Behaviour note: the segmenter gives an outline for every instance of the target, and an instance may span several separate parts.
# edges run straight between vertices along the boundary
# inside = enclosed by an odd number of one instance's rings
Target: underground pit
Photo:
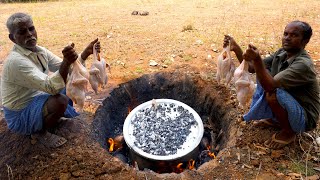
[[[122,84],[112,90],[108,97],[104,100],[102,105],[97,110],[92,124],[93,134],[94,138],[112,155],[133,167],[137,167],[141,170],[148,169],[158,173],[168,173],[173,172],[180,173],[185,169],[198,168],[204,163],[213,159],[222,149],[226,147],[230,138],[232,138],[230,134],[230,125],[232,120],[229,115],[233,107],[227,104],[226,100],[230,98],[230,94],[225,87],[215,84],[214,81],[203,80],[200,75],[196,73],[190,74],[175,72],[160,72],[162,73],[149,74]],[[164,161],[149,159],[133,151],[128,147],[123,138],[123,125],[128,114],[136,107],[153,99],[171,99],[179,101],[191,107],[201,118],[204,129],[203,137],[196,150],[191,152],[186,157],[168,161]],[[114,141],[113,151],[110,151],[110,139]]]

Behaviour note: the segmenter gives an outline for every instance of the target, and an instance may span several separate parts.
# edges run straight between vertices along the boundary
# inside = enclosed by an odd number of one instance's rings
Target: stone
[[[158,64],[156,61],[152,60],[150,60],[149,63],[150,66],[157,66]]]
[[[140,17],[141,16],[145,16],[149,15],[149,12],[147,11],[143,11],[139,12]]]
[[[123,168],[123,167],[122,163],[116,162],[112,160],[113,161],[107,162],[102,166],[102,167],[107,174],[111,174],[116,173],[122,170]]]
[[[62,180],[67,180],[71,178],[71,174],[69,173],[60,173],[59,179]]]
[[[138,15],[140,13],[138,11],[134,11],[130,14],[133,15]]]
[[[260,165],[260,161],[258,160],[251,160],[251,165],[253,165],[255,167],[259,167]]]
[[[320,137],[317,137],[316,140],[317,145],[320,146]]]
[[[312,175],[314,176],[310,176],[306,177],[306,180],[319,180],[320,179],[319,175]]]
[[[278,158],[284,155],[284,153],[285,155],[284,150],[272,150],[271,153],[271,157],[274,158]]]
[[[76,177],[83,177],[85,175],[83,170],[80,170],[72,172],[72,175]]]

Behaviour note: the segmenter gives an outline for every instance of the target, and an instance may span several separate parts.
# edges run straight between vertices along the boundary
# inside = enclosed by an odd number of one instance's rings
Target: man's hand
[[[230,49],[231,51],[235,51],[238,47],[238,45],[234,39],[234,38],[229,35],[223,35],[225,36],[224,39],[223,46],[224,48],[228,46],[230,43]]]
[[[230,43],[230,51],[233,51],[236,55],[239,62],[241,63],[243,59],[243,52],[239,45],[236,42],[230,35],[225,35],[223,45],[224,48],[228,46]]]
[[[244,59],[247,61],[255,61],[261,59],[261,57],[259,51],[254,45],[250,44],[249,44],[247,49],[243,55]]]
[[[96,39],[93,41],[89,43],[89,44],[84,50],[81,54],[81,58],[84,60],[86,60],[89,55],[93,54],[93,47],[95,43],[97,43],[96,47],[95,47],[98,53],[100,53],[100,49],[101,49],[99,40],[97,39],[99,38]]]
[[[66,84],[67,77],[69,70],[71,64],[77,60],[78,56],[74,49],[74,43],[71,44],[67,46],[62,50],[63,56],[63,60],[59,69],[59,72],[63,79]]]
[[[70,65],[71,64],[78,58],[78,54],[75,52],[74,47],[74,43],[71,44],[65,47],[62,51],[63,56],[63,60],[66,64]]]

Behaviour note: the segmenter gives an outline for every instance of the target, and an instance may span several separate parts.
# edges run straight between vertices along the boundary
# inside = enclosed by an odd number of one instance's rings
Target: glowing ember
[[[188,169],[192,170],[192,168],[193,170],[195,166],[195,162],[192,158],[190,161],[189,159],[188,165]]]
[[[214,159],[215,158],[216,158],[215,154],[209,150],[211,149],[210,146],[207,146],[208,154],[210,157]]]
[[[213,154],[215,153],[209,151],[208,154],[210,157],[214,159],[215,158],[217,157]]]
[[[114,140],[111,138],[108,139],[109,147],[109,152],[113,152],[114,150]]]
[[[183,172],[184,169],[182,167],[183,163],[179,163],[176,167],[176,172],[179,173]]]
[[[114,140],[113,138],[109,138],[108,140],[109,146],[109,152],[113,152],[119,150],[123,148],[124,138],[122,135],[117,135],[119,136],[114,137]]]

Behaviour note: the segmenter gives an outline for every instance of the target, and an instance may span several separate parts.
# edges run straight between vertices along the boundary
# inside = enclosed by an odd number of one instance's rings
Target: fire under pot
[[[202,139],[204,133],[204,129],[202,121],[198,113],[189,106],[179,101],[171,99],[154,99],[139,105],[131,111],[125,120],[123,127],[123,133],[124,139],[130,151],[129,153],[132,160],[136,162],[140,170],[147,168],[156,171],[162,168],[163,166],[168,167],[181,163],[188,163],[188,161],[196,159],[199,153],[199,145]]]
[[[226,147],[232,135],[229,134],[232,127],[232,118],[229,117],[235,112],[233,104],[228,104],[228,99],[232,98],[225,88],[209,81],[204,80],[200,74],[192,74],[176,71],[178,72],[164,72],[144,75],[140,77],[121,84],[112,90],[108,96],[104,100],[102,105],[97,110],[92,125],[92,132],[93,138],[99,142],[112,156],[133,167],[142,170],[151,169],[155,172],[160,173],[180,173],[187,169],[197,169],[203,164],[212,160],[220,151]],[[181,149],[175,153],[161,154],[161,151],[156,154],[149,151],[145,152],[142,147],[134,144],[136,140],[133,136],[134,130],[132,129],[134,125],[133,120],[138,111],[152,107],[152,99],[156,100],[155,105],[168,106],[172,101],[174,106],[181,106],[195,117],[195,125],[197,122],[197,128],[193,127],[192,132],[185,140],[187,142],[183,147],[187,147],[183,150]],[[172,99],[164,102],[160,99]],[[193,143],[188,141],[194,137]],[[185,142],[181,138],[180,143]],[[167,143],[162,146],[169,146]],[[182,127],[181,122],[178,127]],[[168,149],[171,152],[175,151]]]

